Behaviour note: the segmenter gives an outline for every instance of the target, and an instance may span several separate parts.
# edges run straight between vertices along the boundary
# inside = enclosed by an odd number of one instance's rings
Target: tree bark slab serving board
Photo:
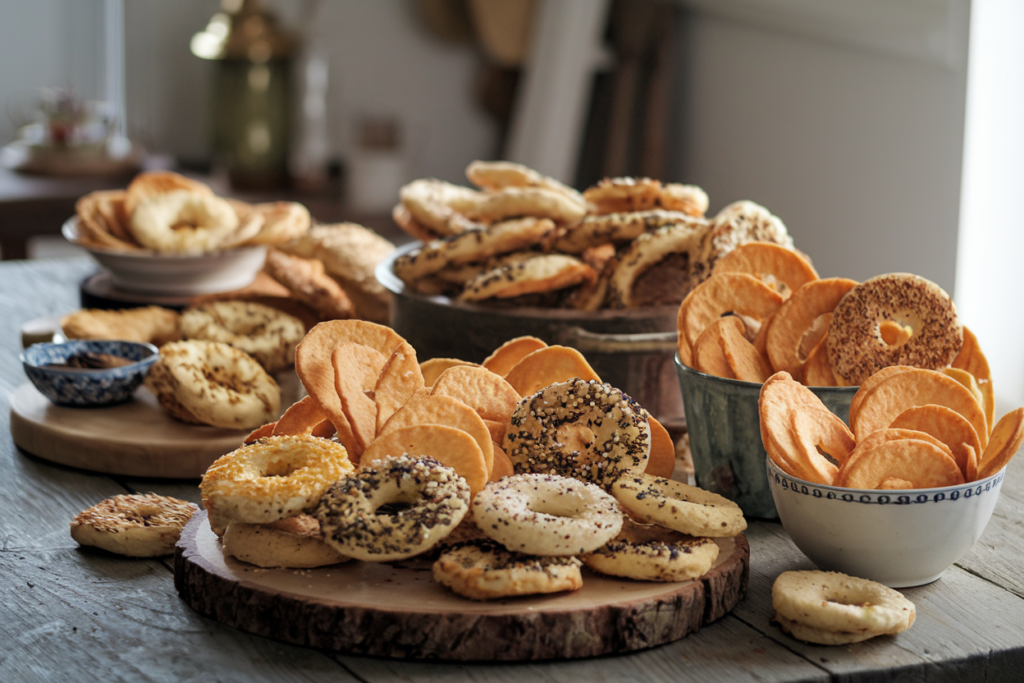
[[[31,384],[25,384],[16,390],[11,405],[11,434],[16,445],[31,454],[52,462],[97,472],[129,476],[167,478],[199,478],[215,459],[239,447],[248,432],[187,424],[173,418],[160,407],[155,397],[144,386],[137,391],[133,400],[116,406],[96,408],[69,408],[54,405]]]
[[[481,602],[461,598],[433,580],[430,568],[356,562],[315,569],[261,569],[226,556],[203,511],[194,516],[182,533],[175,556],[175,585],[184,603],[219,622],[262,636],[307,646],[356,654],[398,658],[469,661],[570,659],[635,651],[678,640],[728,613],[746,595],[750,552],[745,536],[717,540],[721,554],[710,572],[696,581],[659,583],[610,579],[584,570],[584,586],[576,592]]]

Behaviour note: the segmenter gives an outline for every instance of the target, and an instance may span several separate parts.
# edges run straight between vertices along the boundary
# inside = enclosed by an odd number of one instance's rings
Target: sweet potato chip
[[[307,436],[330,437],[335,431],[326,413],[312,396],[306,396],[289,407],[277,422],[272,433],[273,437],[286,435],[293,436],[303,435]]]
[[[855,448],[853,436],[842,420],[829,411],[811,391],[794,380],[788,373],[779,372],[769,378],[762,387],[759,399],[760,426],[765,449],[775,462],[786,471],[800,472],[793,475],[818,484],[832,484],[838,468],[822,452],[841,465]]]
[[[430,394],[448,396],[461,401],[475,410],[484,419],[507,425],[521,397],[504,378],[483,367],[469,366],[455,366],[442,373],[433,384]]]
[[[947,367],[938,370],[961,384],[971,392],[980,405],[984,408],[984,398],[979,385],[977,379],[967,371],[960,369],[951,367]],[[993,423],[988,422],[989,426]]]
[[[821,339],[819,343],[807,358],[803,368],[803,383],[809,387],[832,387],[837,386],[836,379],[828,359],[827,344],[825,339]]]
[[[930,404],[907,409],[891,423],[890,428],[914,430],[929,434],[946,445],[967,481],[974,480],[969,471],[969,462],[972,453],[976,456],[980,451],[980,439],[971,424],[961,415],[948,407]]]
[[[376,432],[380,430],[393,413],[408,401],[417,390],[424,387],[424,381],[414,348],[404,340],[394,351],[383,367],[374,387],[374,401],[377,407],[376,422]]]
[[[477,364],[467,361],[451,358],[432,358],[420,363],[420,368],[425,387],[431,387],[439,376],[445,371],[452,367],[463,366],[477,366]]]
[[[988,361],[981,349],[976,336],[965,326],[963,330],[963,343],[960,351],[951,363],[951,367],[965,370],[973,375],[977,380],[983,396],[983,404],[988,425],[994,425],[995,405],[995,400]]]
[[[783,302],[782,296],[753,276],[742,273],[723,273],[709,278],[692,290],[687,296],[680,308],[677,326],[692,348],[707,326],[728,312],[762,321],[776,311]]]
[[[506,476],[513,476],[515,473],[511,460],[504,450],[497,443],[493,443],[494,464],[487,481],[497,481]]]
[[[843,468],[837,480],[845,487],[863,489],[878,489],[886,479],[898,479],[910,482],[911,488],[936,488],[964,483],[964,477],[953,458],[934,444],[919,439],[900,439],[879,444],[856,459],[851,458]]]
[[[965,476],[967,482],[978,480],[979,455],[976,450],[968,446],[967,449],[968,454],[967,467],[967,472]]]
[[[915,488],[913,482],[897,477],[886,477],[877,488],[880,490],[903,490]]]
[[[699,371],[709,375],[731,379],[737,379],[723,351],[722,338],[722,330],[726,327],[742,330],[745,325],[735,316],[726,316],[714,322],[707,327],[695,343],[693,351],[693,366]]]
[[[799,376],[804,362],[799,355],[799,350],[805,334],[811,329],[818,318],[827,313],[831,313],[843,296],[857,285],[856,281],[843,278],[830,278],[810,282],[799,289],[779,308],[768,335],[766,349],[773,368],[786,371],[795,376]]]
[[[911,366],[891,366],[878,371],[863,382],[852,399],[849,412],[849,422],[852,426],[856,420],[856,415],[865,396],[871,392],[877,386],[894,375],[913,369]]]
[[[483,421],[489,432],[493,441],[497,443],[503,442],[505,433],[506,433],[508,424],[507,422],[499,422],[492,420],[484,419]]]
[[[951,450],[946,444],[930,434],[920,431],[902,428],[889,428],[877,430],[858,443],[847,459],[836,478],[834,485],[839,486],[846,486],[842,481],[843,470],[851,466],[852,462],[882,444],[893,441],[914,439],[927,442],[938,448],[951,457],[955,459]]]
[[[249,444],[253,443],[259,439],[271,436],[273,435],[273,431],[276,425],[276,422],[272,422],[263,425],[254,430],[243,439],[243,444]]]
[[[505,378],[517,393],[524,398],[543,388],[555,383],[567,381],[574,378],[579,378],[585,381],[602,381],[580,352],[573,348],[557,345],[553,345],[533,352],[526,356],[509,371]]]
[[[342,343],[335,348],[332,357],[332,364],[334,369],[336,390],[340,398],[341,405],[355,438],[355,451],[350,450],[350,459],[358,464],[360,455],[376,434],[376,405],[373,398],[367,394],[373,391],[382,368],[387,361],[387,357],[374,349],[360,344]]]
[[[523,358],[533,352],[549,346],[543,341],[533,336],[522,336],[510,340],[501,345],[489,356],[482,363],[483,367],[503,377]]]
[[[378,437],[405,427],[420,425],[442,425],[456,428],[468,433],[477,443],[484,456],[488,472],[493,468],[493,449],[490,435],[483,421],[475,411],[456,399],[445,396],[433,396],[426,394],[417,394],[412,397],[409,402],[393,414],[378,434]]]
[[[985,478],[999,472],[1015,455],[1024,441],[1024,408],[1019,408],[1002,416],[992,433],[991,439],[981,456],[977,474],[978,479]]]
[[[754,346],[744,335],[744,326],[728,325],[723,325],[720,329],[721,336],[719,341],[726,360],[735,378],[739,380],[759,383],[763,383],[772,373],[768,360],[759,353]]]
[[[768,358],[766,349],[767,339],[770,328],[776,314],[772,314],[763,320],[758,330],[752,343],[757,350],[764,358]]]
[[[319,404],[336,428],[339,440],[350,452],[350,457],[359,450],[350,424],[343,410],[335,383],[332,356],[335,348],[342,343],[356,343],[371,347],[387,357],[405,340],[390,328],[360,320],[334,320],[317,324],[296,347],[295,370],[308,394]]]
[[[715,264],[711,274],[731,272],[744,273],[757,277],[768,284],[771,279],[783,283],[788,291],[783,296],[789,296],[805,284],[818,279],[818,274],[810,263],[794,251],[770,242],[750,242],[737,247],[722,257]]]
[[[452,427],[432,424],[404,427],[381,435],[368,445],[361,460],[361,466],[372,466],[391,456],[411,455],[431,457],[452,468],[466,480],[470,488],[471,496],[475,496],[486,484],[489,471],[482,452],[477,442],[466,432]]]
[[[987,443],[987,425],[983,410],[969,390],[954,380],[939,372],[925,369],[913,368],[893,375],[876,386],[863,397],[856,413],[850,416],[852,432],[861,440],[875,430],[889,427],[900,414],[909,409],[920,405],[933,404],[948,407],[965,417],[977,433],[983,448]]]
[[[651,416],[649,420],[651,436],[650,454],[644,472],[652,475],[670,479],[674,471],[675,465],[675,447],[670,435],[663,425]]]
[[[808,330],[803,334],[797,351],[797,355],[800,360],[806,362],[815,348],[817,348],[827,335],[828,327],[832,318],[832,311],[816,317]]]

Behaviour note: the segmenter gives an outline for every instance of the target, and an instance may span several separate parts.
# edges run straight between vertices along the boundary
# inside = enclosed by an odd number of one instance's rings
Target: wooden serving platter
[[[710,572],[697,580],[672,584],[609,579],[584,570],[584,586],[576,592],[481,602],[461,598],[434,581],[428,564],[421,568],[356,561],[317,569],[261,569],[226,556],[204,513],[193,516],[183,532],[175,555],[175,586],[184,602],[204,615],[244,631],[297,644],[355,654],[399,658],[469,661],[568,659],[629,652],[678,640],[728,613],[747,593],[749,549],[745,536],[717,540],[722,552]]]

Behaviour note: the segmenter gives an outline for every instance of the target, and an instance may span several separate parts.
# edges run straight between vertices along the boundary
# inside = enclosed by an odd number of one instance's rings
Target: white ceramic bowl
[[[786,474],[767,457],[768,480],[781,523],[797,547],[820,568],[876,581],[895,588],[923,585],[934,581],[969,549],[982,534],[994,510],[1006,469],[985,479],[961,485],[940,488],[888,491],[843,488],[813,484]]]
[[[176,296],[191,296],[229,291],[251,284],[263,266],[266,255],[266,247],[261,245],[242,246],[198,255],[165,255],[146,250],[135,252],[124,252],[99,248],[82,242],[78,230],[78,217],[73,217],[64,223],[62,233],[67,240],[87,250],[93,259],[110,272],[113,283],[118,289],[129,292]]]

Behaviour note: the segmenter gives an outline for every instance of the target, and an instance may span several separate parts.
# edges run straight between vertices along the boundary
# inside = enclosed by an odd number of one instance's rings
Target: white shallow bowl
[[[950,566],[966,553],[982,534],[994,510],[1005,474],[1005,469],[985,479],[957,486],[939,488],[887,491],[856,489],[818,485],[791,476],[779,469],[769,456],[766,464],[770,488],[783,526],[797,547],[820,568],[876,581],[895,588],[923,585],[936,580]]]
[[[244,287],[252,283],[263,266],[266,255],[266,247],[262,245],[240,246],[199,255],[165,255],[146,250],[135,252],[125,252],[104,249],[82,243],[78,229],[78,217],[73,217],[64,223],[62,233],[67,240],[87,250],[91,257],[109,272],[114,286],[126,292],[178,296],[191,296],[224,292]]]

